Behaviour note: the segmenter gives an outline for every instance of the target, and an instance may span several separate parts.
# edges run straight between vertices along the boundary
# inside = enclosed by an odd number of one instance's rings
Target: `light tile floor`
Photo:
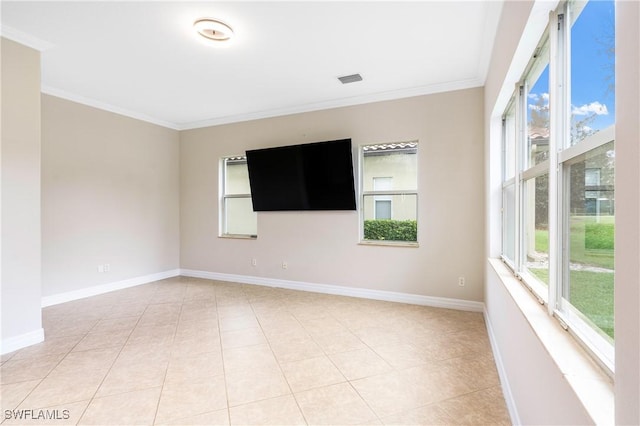
[[[308,424],[330,425],[389,424],[510,424],[481,314],[182,277],[178,277],[46,308],[42,311],[46,342],[2,356],[0,369],[2,424],[128,424],[222,424],[263,425]],[[13,418],[20,413],[58,418],[29,420]]]

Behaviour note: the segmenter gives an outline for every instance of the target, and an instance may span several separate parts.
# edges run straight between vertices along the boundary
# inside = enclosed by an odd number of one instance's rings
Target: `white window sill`
[[[499,259],[487,259],[519,308],[534,332],[569,384],[595,424],[615,424],[613,383],[609,377],[573,337],[560,326],[559,322],[548,314],[544,306],[540,304],[534,295],[514,276],[509,268]]]
[[[242,239],[255,240],[257,239],[257,235],[234,234],[233,234],[223,234],[218,236],[218,238],[233,239]]]
[[[398,241],[376,240],[361,240],[358,245],[375,246],[384,246],[403,247],[407,247],[416,248],[420,245],[416,242]]]

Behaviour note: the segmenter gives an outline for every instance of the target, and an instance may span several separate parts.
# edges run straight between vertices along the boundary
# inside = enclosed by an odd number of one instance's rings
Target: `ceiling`
[[[2,36],[41,50],[43,92],[177,129],[191,128],[480,86],[484,83],[503,1],[478,1],[369,2],[269,2],[156,2],[152,1],[130,2],[104,1],[100,2],[23,2],[1,1]],[[212,17],[228,23],[235,31],[235,38],[224,48],[207,42],[193,31],[193,22],[202,17]],[[336,77],[360,72],[363,81],[342,85]]]

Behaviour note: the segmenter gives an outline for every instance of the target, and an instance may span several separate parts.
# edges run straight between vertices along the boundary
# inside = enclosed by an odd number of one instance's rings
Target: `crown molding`
[[[179,124],[149,116],[143,113],[129,110],[100,101],[82,96],[49,86],[44,85],[40,88],[42,93],[60,98],[113,113],[153,124],[175,130],[181,130]]]
[[[0,35],[5,38],[21,44],[41,52],[51,49],[55,46],[53,43],[46,41],[6,25],[0,25]]]

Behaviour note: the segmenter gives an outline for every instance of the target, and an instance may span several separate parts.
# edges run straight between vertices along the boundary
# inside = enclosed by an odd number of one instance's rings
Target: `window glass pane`
[[[389,206],[393,206],[391,219],[396,220],[416,220],[417,204],[417,194],[404,194],[402,195],[396,195],[386,196],[382,199],[387,202]],[[364,207],[365,219],[375,219],[375,204],[382,202],[377,198],[381,196],[369,195],[364,195]]]
[[[513,263],[515,259],[515,183],[511,184],[503,189],[503,255]]]
[[[583,140],[590,135],[615,123],[615,72],[614,68],[615,58],[615,2],[610,0],[599,1],[575,1],[570,4],[570,14],[572,18],[571,36],[571,73],[571,135],[570,144],[573,145]]]
[[[406,194],[401,195],[386,196],[387,200],[376,200],[376,195],[365,195],[363,204],[364,216],[364,240],[417,241],[417,194]],[[389,212],[389,219],[384,219],[377,216],[379,209],[384,210],[385,201],[388,209],[385,213]]]
[[[225,233],[227,234],[240,235],[257,235],[257,214],[253,210],[252,202],[250,197],[244,197],[242,198],[229,198],[225,199],[225,222],[226,226]]]
[[[250,189],[248,171],[246,160],[243,156],[242,158],[237,158],[225,159],[226,172],[225,181],[225,195],[244,194],[250,194]]]
[[[382,144],[363,147],[363,191],[384,190],[417,190],[417,143],[406,143],[404,144]],[[389,187],[383,188],[376,188],[374,185],[382,184]]]
[[[512,107],[505,115],[504,128],[504,160],[503,168],[504,172],[503,180],[507,180],[515,176],[516,164],[516,157],[515,153],[516,141],[516,129],[515,108]]]
[[[527,99],[527,168],[533,166],[542,162],[548,158],[549,140],[549,60],[548,43],[545,43],[537,52],[536,62],[527,77],[527,84],[528,88]]]
[[[549,257],[548,204],[548,173],[547,174],[525,181],[523,194],[524,200],[523,204],[524,208],[524,228],[523,232],[524,238],[524,262],[528,271],[532,274],[541,282],[548,285]]]
[[[568,215],[569,236],[564,245],[568,245],[568,278],[570,285],[563,288],[563,296],[573,307],[581,313],[586,322],[612,342],[614,335],[614,233],[615,223],[614,200],[614,170],[615,162],[614,143],[610,142],[585,154],[580,160],[567,167],[568,171],[567,175],[569,192]],[[599,182],[595,182],[587,176],[598,170]]]

